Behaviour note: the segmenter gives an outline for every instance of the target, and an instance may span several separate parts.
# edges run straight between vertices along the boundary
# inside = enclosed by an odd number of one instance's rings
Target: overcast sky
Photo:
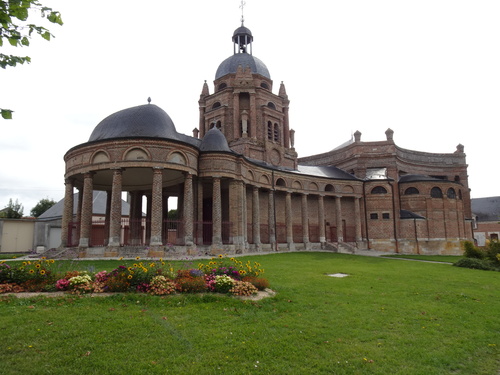
[[[500,142],[500,1],[496,0],[348,0],[314,0],[304,1],[270,0],[247,0],[244,10],[245,24],[254,34],[253,54],[267,65],[274,83],[274,93],[278,92],[280,82],[284,81],[290,101],[290,127],[296,130],[295,147],[300,157],[328,151],[349,139],[357,129],[362,133],[362,141],[385,140],[385,130],[392,128],[397,146],[423,152],[454,153],[458,144],[464,144],[467,157],[470,187],[474,198],[500,195],[500,174],[498,170],[498,149]],[[198,123],[198,100],[205,79],[213,93],[213,81],[218,65],[233,53],[232,33],[240,24],[240,0],[194,0],[190,1],[148,0],[40,0],[44,4],[62,12],[64,26],[48,25],[55,37],[50,43],[36,37],[29,48],[2,48],[1,52],[32,56],[32,64],[0,70],[0,108],[15,109],[14,120],[0,120],[0,208],[6,206],[10,198],[23,204],[25,216],[42,197],[57,200],[64,198],[64,154],[72,147],[86,142],[95,126],[105,117],[119,110],[147,103],[148,97],[170,115],[178,131],[190,135]]]

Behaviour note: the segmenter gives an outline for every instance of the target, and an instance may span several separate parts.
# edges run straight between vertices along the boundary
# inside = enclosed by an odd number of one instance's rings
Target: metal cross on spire
[[[244,21],[244,8],[246,4],[247,3],[243,0],[241,0],[241,4],[240,4],[239,8],[241,8],[241,13],[242,11],[241,18],[241,23],[243,27]]]

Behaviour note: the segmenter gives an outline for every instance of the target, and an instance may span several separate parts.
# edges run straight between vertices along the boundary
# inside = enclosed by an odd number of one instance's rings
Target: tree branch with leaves
[[[30,38],[34,35],[38,35],[49,42],[53,36],[47,28],[31,23],[27,22],[33,12],[39,13],[42,18],[46,18],[50,23],[61,25],[63,24],[60,12],[56,11],[49,7],[44,6],[37,0],[0,0],[0,47],[7,43],[14,47],[25,47],[30,45]],[[31,63],[30,56],[19,56],[0,53],[0,67],[4,69],[8,67],[14,67],[18,64]],[[5,119],[12,119],[12,110],[0,108],[1,116]]]

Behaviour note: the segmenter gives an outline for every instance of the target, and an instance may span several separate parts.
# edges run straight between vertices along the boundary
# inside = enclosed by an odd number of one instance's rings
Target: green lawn
[[[389,257],[403,259],[421,260],[425,261],[442,262],[447,262],[452,263],[456,262],[461,259],[465,257],[461,256],[451,255],[419,255],[393,254],[389,254],[391,255],[387,255],[384,257]]]
[[[4,296],[0,301],[0,374],[331,374],[498,374],[500,370],[500,273],[465,269],[444,264],[406,261],[321,252],[277,254],[247,257],[262,264],[277,296],[256,302],[215,295],[151,296],[135,294],[123,294],[110,297],[75,297],[18,299]],[[350,275],[341,279],[326,275],[344,273]],[[95,269],[101,269],[102,262],[93,262]]]

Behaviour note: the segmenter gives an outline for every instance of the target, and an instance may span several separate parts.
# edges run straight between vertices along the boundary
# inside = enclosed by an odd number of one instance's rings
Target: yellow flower
[[[45,260],[47,258],[44,256],[40,258],[43,260]]]
[[[134,263],[133,266],[134,267],[136,267],[137,269],[138,265],[139,264]]]
[[[218,255],[219,258],[223,258],[223,255],[221,254]]]
[[[158,261],[163,262],[163,259],[161,258],[158,259],[160,260]]]
[[[151,268],[155,267],[155,263],[153,262],[154,263],[150,263],[149,267]]]
[[[45,270],[41,269],[43,270],[40,270],[40,274],[43,275],[46,273]]]
[[[123,257],[120,257],[119,259],[120,261],[123,260]]]
[[[132,267],[128,267],[128,270],[131,271],[134,269]]]
[[[56,260],[52,259],[50,261],[51,264],[55,263],[55,261]]]
[[[26,266],[28,264],[25,262],[23,262],[23,266]]]
[[[35,264],[37,265],[34,267],[39,268],[42,266],[40,264]]]
[[[138,256],[134,259],[139,260],[141,258]]]
[[[165,265],[165,262],[161,262],[162,265]]]
[[[132,275],[127,275],[129,276],[126,278],[131,279],[134,277]]]
[[[33,274],[35,272],[32,268],[29,272],[29,273]]]

